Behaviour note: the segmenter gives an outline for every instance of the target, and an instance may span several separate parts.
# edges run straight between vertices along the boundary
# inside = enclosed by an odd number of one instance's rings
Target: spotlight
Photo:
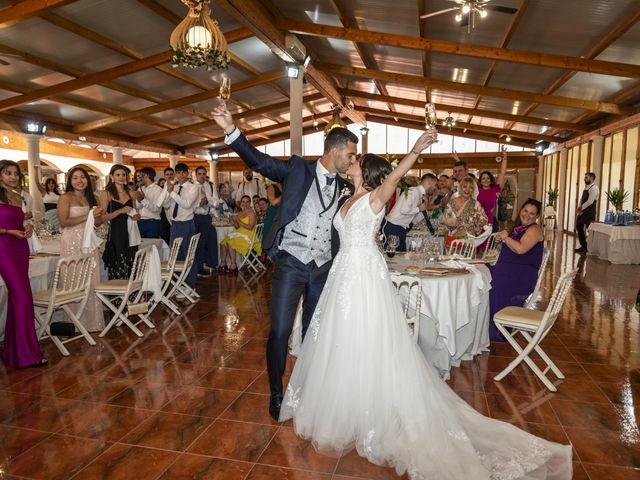
[[[26,133],[40,135],[44,135],[46,131],[47,128],[45,124],[36,121],[32,121],[28,123],[27,123],[25,128],[26,132]]]
[[[299,70],[300,70],[298,65],[290,63],[286,65],[287,73],[287,77],[293,79],[297,79],[299,75]]]
[[[550,143],[545,141],[538,141],[536,145],[536,152],[541,153],[549,147]]]
[[[217,150],[215,149],[210,149],[209,152],[210,159],[215,162],[217,162],[219,159],[219,154]]]
[[[470,12],[471,8],[468,4],[465,3],[462,8],[462,13],[464,14],[468,14]]]
[[[367,136],[369,132],[369,128],[367,127],[362,127],[360,130],[361,136]]]

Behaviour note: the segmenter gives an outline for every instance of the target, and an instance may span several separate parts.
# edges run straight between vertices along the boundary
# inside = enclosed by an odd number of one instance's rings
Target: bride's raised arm
[[[372,192],[370,202],[373,210],[379,212],[383,207],[392,197],[400,180],[414,165],[421,152],[437,141],[437,132],[434,128],[424,132],[416,141],[411,151],[407,154],[387,177],[383,182],[380,187]]]

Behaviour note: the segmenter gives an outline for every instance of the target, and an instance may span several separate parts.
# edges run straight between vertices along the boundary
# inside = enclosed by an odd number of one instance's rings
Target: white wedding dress
[[[359,454],[375,464],[393,466],[400,475],[407,471],[410,478],[423,480],[542,479],[567,480],[572,478],[572,447],[548,442],[506,423],[482,416],[454,393],[425,359],[418,346],[411,339],[384,258],[373,240],[384,214],[373,214],[367,193],[354,203],[343,220],[337,213],[333,222],[340,235],[341,248],[333,263],[325,286],[312,319],[283,400],[280,421],[293,418],[297,434],[311,441],[321,453],[340,455],[355,447]]]

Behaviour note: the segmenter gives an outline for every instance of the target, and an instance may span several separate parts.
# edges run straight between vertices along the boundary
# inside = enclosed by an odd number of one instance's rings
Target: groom
[[[277,421],[279,416],[283,393],[282,379],[285,369],[288,344],[300,298],[304,296],[302,323],[303,338],[306,332],[323,288],[333,259],[339,249],[339,237],[331,222],[335,214],[352,193],[352,186],[335,173],[344,174],[356,158],[358,137],[345,128],[333,128],[325,139],[323,156],[313,163],[295,155],[288,160],[278,160],[260,152],[251,145],[235,125],[224,102],[213,111],[215,122],[225,131],[225,143],[230,146],[251,169],[276,182],[280,182],[283,186],[281,206],[267,238],[262,240],[263,249],[269,249],[276,265],[272,278],[271,325],[267,346],[267,363],[271,394],[268,413]]]

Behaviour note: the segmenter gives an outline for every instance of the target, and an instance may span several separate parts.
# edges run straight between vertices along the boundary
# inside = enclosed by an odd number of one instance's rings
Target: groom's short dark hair
[[[325,139],[324,146],[324,154],[328,153],[332,148],[337,147],[341,149],[345,148],[348,142],[351,142],[358,145],[359,140],[357,136],[352,132],[345,128],[340,127],[336,127],[330,130]]]

